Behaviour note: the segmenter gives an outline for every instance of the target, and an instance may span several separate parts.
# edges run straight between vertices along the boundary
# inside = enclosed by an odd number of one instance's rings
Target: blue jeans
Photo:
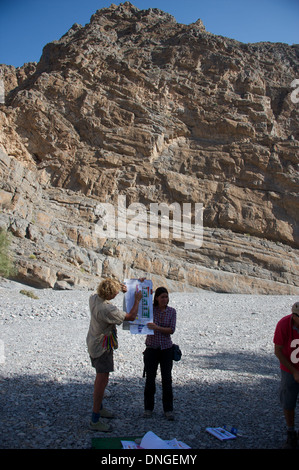
[[[285,371],[281,369],[281,374],[280,397],[280,402],[284,409],[291,410],[295,410],[296,406],[297,399],[299,395],[299,383],[295,381],[295,380],[292,374]]]
[[[155,402],[155,398],[156,386],[155,381],[159,363],[160,365],[162,384],[162,400],[164,412],[173,411],[173,402],[172,379],[172,366],[173,362],[172,357],[172,348],[162,349],[147,348],[144,352],[144,363],[146,379],[144,394],[144,406],[145,410],[153,411]]]

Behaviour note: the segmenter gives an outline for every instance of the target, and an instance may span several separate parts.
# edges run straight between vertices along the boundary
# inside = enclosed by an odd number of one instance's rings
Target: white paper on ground
[[[141,441],[140,446],[144,449],[170,449],[171,447],[163,440],[151,431],[148,431],[144,436]]]
[[[163,440],[153,433],[154,432],[148,431],[144,436],[141,441],[140,445],[139,445],[133,441],[121,441],[124,449],[156,449],[191,449],[188,445],[176,439],[168,440]]]
[[[169,446],[174,449],[190,449],[190,446],[189,446],[181,441],[179,441],[175,438],[169,441],[166,441]]]
[[[213,427],[209,427],[205,429],[207,430],[206,431],[213,435],[220,440],[224,440],[237,438],[235,437],[237,436],[233,434],[220,427],[212,428]]]
[[[121,441],[122,445],[124,449],[140,449],[140,446],[136,443],[133,441]]]

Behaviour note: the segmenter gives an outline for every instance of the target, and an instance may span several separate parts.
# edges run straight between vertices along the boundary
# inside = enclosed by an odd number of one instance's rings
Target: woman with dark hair
[[[165,417],[170,420],[174,420],[173,409],[172,372],[173,357],[172,354],[172,344],[171,335],[175,332],[176,322],[176,310],[168,305],[169,299],[168,290],[164,287],[159,287],[155,292],[153,304],[153,322],[147,324],[148,328],[154,331],[154,335],[147,335],[146,340],[146,349],[144,352],[144,364],[146,379],[144,394],[144,417],[151,417],[154,407],[154,399],[156,388],[155,381],[159,363],[160,365],[161,374],[162,380],[162,402]]]

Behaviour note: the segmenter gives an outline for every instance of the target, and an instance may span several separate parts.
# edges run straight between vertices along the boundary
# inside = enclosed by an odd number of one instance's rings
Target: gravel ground
[[[280,374],[278,361],[273,353],[273,335],[277,321],[283,316],[289,314],[292,304],[298,299],[293,296],[267,296],[223,294],[204,292],[198,294],[170,293],[170,305],[177,309],[177,328],[172,340],[180,345],[183,355],[182,360],[173,366],[175,421],[169,422],[162,415],[160,373],[157,378],[156,404],[153,418],[143,419],[143,390],[144,384],[142,355],[145,337],[134,335],[118,326],[119,349],[115,353],[115,371],[111,376],[104,405],[118,415],[112,422],[113,432],[106,434],[90,431],[88,427],[91,413],[94,373],[89,361],[85,340],[89,324],[88,301],[91,291],[69,291],[39,290],[2,280],[0,286],[1,323],[0,342],[0,406],[1,412],[0,449],[91,449],[92,436],[142,436],[150,430],[163,439],[178,438],[194,449],[279,449],[285,440],[284,420],[278,398]],[[206,432],[206,427],[233,425],[242,433],[236,439],[222,442]],[[21,288],[35,292],[37,300],[20,293]],[[122,307],[122,293],[113,302]]]

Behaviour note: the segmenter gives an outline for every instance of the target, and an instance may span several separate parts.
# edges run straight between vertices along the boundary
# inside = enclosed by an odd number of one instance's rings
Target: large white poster
[[[126,279],[124,282],[127,288],[127,292],[125,294],[125,308],[126,312],[129,312],[133,306],[135,297],[135,291],[142,291],[142,298],[139,304],[138,314],[134,322],[129,322],[130,326],[130,332],[133,334],[154,334],[154,331],[149,329],[146,324],[153,321],[153,286],[151,280],[147,280],[141,281],[137,279]]]

